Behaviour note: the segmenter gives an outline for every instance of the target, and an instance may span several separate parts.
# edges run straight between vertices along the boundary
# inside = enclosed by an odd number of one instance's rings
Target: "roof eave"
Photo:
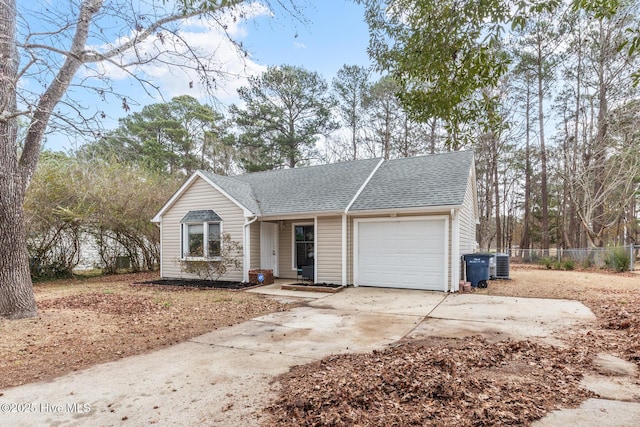
[[[209,184],[242,210],[245,217],[257,216],[257,214],[253,212],[234,198],[233,197],[205,175],[202,171],[198,170],[191,175],[173,195],[169,200],[158,212],[151,220],[151,222],[160,223],[163,215],[184,193],[195,180],[195,179],[199,177]]]
[[[151,220],[151,222],[158,223],[162,222],[162,217],[165,212],[179,199],[186,190],[198,176],[196,172],[189,177],[172,196],[161,208]]]
[[[337,210],[333,210],[311,211],[298,212],[277,214],[271,214],[259,216],[259,219],[263,221],[276,220],[284,220],[291,219],[306,218],[318,216],[332,216],[343,215],[345,212],[341,209]]]
[[[449,212],[453,209],[461,209],[463,205],[458,204],[454,205],[447,205],[429,206],[419,207],[397,208],[355,210],[351,209],[348,213],[349,216],[368,215],[386,215],[393,214],[436,213]]]

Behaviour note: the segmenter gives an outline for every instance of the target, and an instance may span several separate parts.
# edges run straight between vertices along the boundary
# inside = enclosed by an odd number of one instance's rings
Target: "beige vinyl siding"
[[[467,185],[463,205],[460,211],[460,228],[459,241],[460,255],[471,253],[475,252],[476,232],[476,223],[473,191],[474,191],[472,179],[474,178],[470,176]]]
[[[279,278],[296,279],[297,277],[297,271],[292,269],[292,253],[293,249],[292,242],[293,228],[293,221],[283,221],[279,231],[279,250],[280,250],[278,259],[279,261]],[[307,220],[303,222],[314,222],[311,220]]]
[[[297,271],[293,266],[293,260],[294,244],[293,246],[294,225],[307,224],[314,224],[314,218],[302,218],[300,219],[282,221],[279,233],[279,277],[289,279],[298,279]],[[320,264],[318,259],[317,265],[320,269]],[[317,237],[318,230],[316,230],[315,232]],[[316,237],[315,242],[319,241]],[[316,248],[316,255],[317,253],[317,246]]]
[[[318,282],[341,284],[342,278],[342,241],[341,237],[342,227],[342,217],[319,217],[317,222],[316,239],[316,244],[317,272],[316,277]]]
[[[180,268],[181,244],[181,220],[189,210],[199,210],[212,209],[223,219],[223,233],[230,233],[231,239],[243,245],[243,230],[244,218],[242,210],[201,178],[197,178],[176,202],[162,215],[162,273],[164,278],[192,278],[197,279],[198,275],[183,273]],[[242,281],[243,277],[242,262],[239,269],[233,269],[220,279],[224,280]],[[242,260],[242,251],[238,255]]]
[[[259,269],[261,261],[260,257],[261,253],[260,244],[260,223],[256,221],[250,225],[250,269]]]

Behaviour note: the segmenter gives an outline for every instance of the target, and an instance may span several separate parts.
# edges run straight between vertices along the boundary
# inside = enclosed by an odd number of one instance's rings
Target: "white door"
[[[278,223],[261,222],[260,242],[261,254],[261,269],[269,269],[273,270],[274,277],[279,277],[278,266]]]
[[[357,220],[357,231],[355,253],[355,284],[361,286],[369,286],[403,288],[446,291],[447,287],[447,220],[443,216],[436,219]]]

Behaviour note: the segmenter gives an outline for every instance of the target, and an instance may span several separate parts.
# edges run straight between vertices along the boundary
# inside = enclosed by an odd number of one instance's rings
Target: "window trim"
[[[206,221],[204,222],[189,222],[181,223],[181,260],[186,261],[220,261],[223,257],[220,255],[212,257],[207,256],[208,252],[209,240],[208,238],[209,234],[209,224],[218,224],[220,230],[219,235],[220,249],[221,253],[223,249],[223,221]],[[188,232],[188,227],[191,225],[203,225],[203,256],[188,256],[189,251]]]
[[[296,247],[295,230],[296,226],[312,226],[314,234],[313,244],[314,256],[314,266],[315,268],[317,246],[316,241],[317,233],[316,228],[317,228],[315,223],[311,221],[306,221],[302,222],[293,222],[291,230],[292,242],[291,248],[292,254],[292,271],[298,271],[297,264],[296,253]]]

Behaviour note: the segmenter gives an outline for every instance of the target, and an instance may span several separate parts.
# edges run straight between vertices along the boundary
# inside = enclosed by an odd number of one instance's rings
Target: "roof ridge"
[[[265,174],[280,173],[290,171],[297,173],[296,171],[319,168],[324,167],[336,165],[344,165],[349,163],[362,162],[369,162],[378,161],[382,159],[381,157],[374,157],[372,158],[360,159],[340,161],[331,163],[327,163],[312,165],[307,165],[299,167],[289,168],[285,168],[268,170],[251,172],[242,173],[234,175],[228,177],[241,177],[249,175],[256,176],[254,175]]]
[[[360,195],[364,190],[368,184],[375,175],[380,168],[385,162],[385,159],[381,158],[371,172],[365,179],[354,195],[345,209],[345,213],[347,213],[351,207],[356,201]]]

